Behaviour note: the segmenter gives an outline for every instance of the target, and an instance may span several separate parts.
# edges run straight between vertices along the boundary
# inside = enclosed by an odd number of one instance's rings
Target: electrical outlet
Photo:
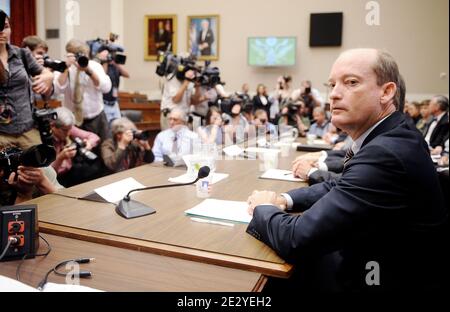
[[[39,245],[39,241],[37,217],[37,205],[29,205],[26,206],[0,207],[0,231],[1,235],[0,244],[0,251],[3,251],[7,244],[10,237],[18,238],[19,242],[12,245],[6,253],[2,261],[16,260],[21,258],[26,255],[32,258],[37,252]]]

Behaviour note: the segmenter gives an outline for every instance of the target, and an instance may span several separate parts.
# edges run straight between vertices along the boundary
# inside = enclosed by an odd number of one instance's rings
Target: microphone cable
[[[41,235],[39,235],[40,239],[41,239],[45,242],[47,246],[47,250],[46,252],[41,254],[37,254],[31,255],[25,254],[18,265],[16,271],[16,280],[20,282],[20,270],[23,264],[27,258],[31,257],[46,257],[51,253],[52,249],[52,248],[48,241]]]

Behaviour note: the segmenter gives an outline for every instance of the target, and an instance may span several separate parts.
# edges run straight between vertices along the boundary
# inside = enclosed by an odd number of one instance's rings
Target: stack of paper
[[[292,171],[273,169],[271,169],[264,173],[261,177],[263,179],[268,179],[284,181],[295,182],[305,182],[302,179],[294,177],[293,173]]]
[[[243,223],[249,223],[252,219],[248,212],[248,203],[244,202],[228,201],[211,199],[207,199],[197,206],[184,212],[191,216],[197,216],[215,219],[233,221]]]
[[[127,178],[129,179],[122,180],[112,184],[104,186],[95,190],[95,192],[105,200],[112,203],[116,203],[123,199],[131,190],[138,189],[146,187],[132,178]]]

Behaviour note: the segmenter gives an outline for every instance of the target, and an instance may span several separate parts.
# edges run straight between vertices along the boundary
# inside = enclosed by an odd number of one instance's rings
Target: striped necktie
[[[176,133],[173,139],[172,154],[173,154],[177,155],[178,153],[178,140],[177,135]]]
[[[354,156],[353,148],[351,148],[353,147],[349,148],[345,156],[344,163],[344,167],[346,167],[348,163]]]

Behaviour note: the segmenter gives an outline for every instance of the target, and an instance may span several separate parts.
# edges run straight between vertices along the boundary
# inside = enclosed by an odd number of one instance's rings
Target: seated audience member
[[[421,103],[420,108],[421,119],[419,121],[416,125],[419,131],[425,136],[431,123],[433,119],[433,117],[431,114],[429,107],[430,100],[426,100]]]
[[[308,132],[308,134],[316,135],[318,137],[322,137],[327,133],[329,129],[330,123],[326,118],[326,115],[324,109],[320,107],[316,107],[313,112],[313,116],[316,123],[312,124]]]
[[[303,122],[303,119],[300,114],[302,110],[301,102],[296,102],[299,104],[294,104],[292,103],[283,107],[280,112],[278,120],[278,126],[281,128],[287,126],[296,127],[299,131],[300,136],[304,137],[308,128]]]
[[[432,98],[429,107],[430,111],[433,117],[433,119],[429,127],[425,136],[425,140],[429,145],[431,150],[439,146],[443,146],[447,137],[448,139],[449,131],[449,126],[448,103],[448,98],[444,96],[436,96]]]
[[[19,166],[17,173],[11,173],[9,177],[4,177],[4,172],[2,168],[0,168],[0,207],[3,206],[13,205],[28,201],[36,197],[56,192],[57,190],[63,188],[56,179],[56,173],[50,168],[34,168]]]
[[[133,122],[126,118],[121,118],[113,121],[111,125],[113,139],[109,139],[102,143],[101,149],[102,157],[106,167],[112,172],[115,173],[138,167],[144,164],[153,162],[155,158],[148,140],[140,140],[135,138],[135,134],[140,133],[137,129]]]
[[[231,109],[231,118],[228,125],[225,126],[225,132],[228,138],[231,142],[238,143],[242,143],[245,139],[246,133],[248,133],[249,128],[249,124],[247,120],[242,113],[242,100],[237,98],[236,98]]]
[[[197,132],[201,139],[203,143],[208,144],[215,144],[219,146],[224,145],[223,138],[223,123],[222,114],[219,108],[215,106],[211,106],[206,116],[206,127],[200,127]]]
[[[269,122],[268,114],[265,110],[259,109],[260,110],[256,110],[254,114],[253,125],[257,127],[257,132],[259,135],[260,131],[259,133],[260,128],[264,128],[265,132],[265,134],[269,134],[272,136],[277,136],[277,130],[276,126]]]
[[[285,288],[308,291],[403,291],[407,289],[432,289],[443,286],[448,282],[441,271],[447,269],[447,259],[441,258],[444,246],[440,226],[447,217],[440,185],[426,144],[416,129],[398,109],[403,101],[405,86],[395,61],[388,53],[370,49],[357,49],[343,52],[332,67],[330,78],[332,114],[332,121],[335,126],[347,132],[355,142],[347,154],[344,171],[340,179],[294,190],[280,196],[272,192],[254,192],[248,199],[250,214],[254,216],[246,231],[270,247],[289,263],[299,263],[294,278],[290,279]],[[382,282],[375,288],[366,282],[368,262],[380,265]],[[286,209],[290,212],[302,212],[302,214],[287,214]]]
[[[242,108],[242,114],[245,119],[246,119],[249,124],[253,122],[254,116],[253,112],[254,112],[253,104],[251,103],[247,103],[249,104],[244,104]]]
[[[155,157],[155,161],[162,162],[164,155],[171,155],[182,156],[191,154],[193,150],[193,145],[199,138],[197,134],[189,130],[187,126],[187,115],[182,109],[174,108],[171,112],[168,119],[170,128],[162,132],[157,135],[153,148],[153,152]]]
[[[75,126],[75,118],[72,112],[68,109],[64,107],[60,107],[56,109],[58,119],[54,121],[51,124],[55,149],[57,154],[56,159],[52,164],[52,166],[58,174],[58,178],[65,187],[70,187],[99,177],[102,168],[101,161],[94,159],[90,160],[84,156],[83,152],[80,148],[87,152],[92,152],[93,149],[98,146],[100,139],[96,134],[81,129]],[[78,146],[79,144],[84,146]]]
[[[411,102],[408,107],[408,113],[409,117],[413,120],[414,123],[417,127],[417,124],[421,118],[420,109],[420,103],[416,102]]]
[[[268,117],[269,116],[270,116],[271,107],[272,103],[267,93],[267,89],[265,85],[261,84],[259,84],[257,88],[257,92],[253,99],[253,108],[254,112],[257,110],[261,109],[266,111]]]

